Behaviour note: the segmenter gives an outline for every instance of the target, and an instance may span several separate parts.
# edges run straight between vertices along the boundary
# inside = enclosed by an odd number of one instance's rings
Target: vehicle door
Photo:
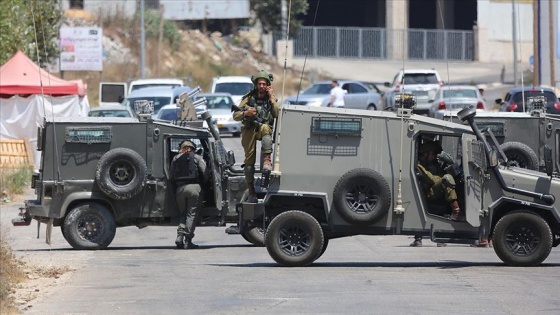
[[[469,134],[463,134],[462,139],[462,163],[464,184],[465,204],[464,209],[466,216],[466,221],[474,227],[480,226],[480,212],[482,208],[483,200],[484,174],[487,170],[487,161],[486,154],[484,150],[483,143],[478,140],[475,135]]]
[[[121,104],[127,95],[127,83],[123,82],[100,82],[99,93],[99,99],[100,105],[112,105]]]
[[[344,97],[345,105],[346,108],[365,109],[367,108],[367,104],[368,90],[364,87],[358,84],[354,83],[346,83],[342,85],[342,89],[347,91]]]

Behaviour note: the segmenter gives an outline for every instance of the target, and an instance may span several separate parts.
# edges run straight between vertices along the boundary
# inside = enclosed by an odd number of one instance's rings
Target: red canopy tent
[[[0,68],[0,95],[19,95],[40,94],[57,96],[60,95],[75,95],[84,96],[86,92],[87,87],[81,80],[73,81],[67,81],[56,77],[50,74],[38,66],[22,52],[18,51],[15,55]]]

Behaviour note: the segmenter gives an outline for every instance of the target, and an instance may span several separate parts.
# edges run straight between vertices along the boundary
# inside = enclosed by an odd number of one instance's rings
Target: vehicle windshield
[[[528,98],[532,97],[536,97],[543,96],[545,97],[547,101],[547,105],[553,105],[556,99],[556,98],[555,94],[549,91],[531,90],[533,91],[525,91],[524,94],[525,103],[529,102],[528,101]],[[514,93],[513,100],[515,103],[520,104],[522,103],[522,94],[523,93],[519,92],[515,94]]]
[[[437,77],[435,73],[405,73],[404,76],[404,84],[439,84]]]
[[[216,84],[215,91],[213,92],[220,93],[229,93],[232,95],[244,95],[246,94],[253,89],[253,85],[252,83],[240,82],[229,82],[225,83],[220,83]]]
[[[148,83],[144,84],[136,84],[131,87],[131,92],[135,90],[137,90],[150,87],[163,87],[167,86],[173,88],[179,87],[182,85],[178,84],[162,83]]]
[[[173,98],[169,97],[165,97],[161,96],[163,97],[141,97],[129,98],[125,99],[123,105],[127,106],[133,110],[134,112],[134,102],[138,100],[147,100],[153,102],[154,110],[154,114],[156,114],[163,106],[171,104]]]
[[[324,94],[330,94],[331,87],[331,83],[323,83],[319,84],[314,84],[309,87],[300,94],[305,95]]]
[[[231,106],[234,104],[230,96],[205,96],[205,97],[207,101],[206,107],[210,110],[215,109],[231,109]],[[199,99],[203,97],[201,97],[196,97],[196,99]]]
[[[443,93],[443,97],[446,98],[463,98],[461,97],[468,98],[477,98],[476,91],[474,90],[465,90],[467,89],[461,90],[457,90],[453,89],[449,90],[448,89],[444,89]]]
[[[174,108],[164,109],[158,114],[158,118],[162,120],[170,121],[179,119],[180,108],[176,107],[178,108]]]

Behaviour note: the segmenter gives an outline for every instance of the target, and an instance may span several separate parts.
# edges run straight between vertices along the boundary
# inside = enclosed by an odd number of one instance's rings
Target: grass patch
[[[5,197],[11,197],[15,195],[23,194],[25,187],[30,185],[32,170],[28,166],[23,166],[18,169],[0,169],[0,192],[8,195]]]

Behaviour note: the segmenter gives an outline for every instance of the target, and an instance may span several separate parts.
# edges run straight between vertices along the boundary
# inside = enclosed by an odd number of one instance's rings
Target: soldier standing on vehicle
[[[255,88],[243,97],[239,106],[241,110],[234,111],[233,115],[233,119],[242,122],[241,135],[241,142],[244,149],[245,156],[244,165],[245,178],[248,189],[248,202],[257,202],[256,192],[253,184],[254,180],[256,153],[256,144],[257,140],[261,140],[261,152],[263,156],[262,171],[272,171],[272,166],[271,157],[273,141],[272,136],[272,128],[274,124],[274,119],[278,117],[279,108],[278,101],[274,94],[271,84],[273,76],[262,69],[255,75],[251,79]]]
[[[338,80],[332,80],[331,85],[331,89],[330,93],[331,97],[329,102],[327,106],[330,107],[340,108],[344,108],[345,104],[344,97],[345,92],[344,91],[338,84]]]
[[[192,240],[194,236],[195,224],[196,219],[201,202],[200,198],[201,192],[201,183],[208,181],[209,177],[207,171],[206,164],[201,156],[195,154],[196,146],[192,141],[186,140],[179,145],[179,152],[173,159],[170,169],[171,179],[176,186],[176,199],[179,211],[179,224],[177,230],[177,237],[175,243],[177,248],[194,249],[198,248],[198,245],[193,244]]]
[[[457,220],[460,212],[460,208],[457,199],[457,194],[455,190],[455,182],[453,177],[444,170],[439,164],[436,159],[445,159],[448,155],[443,152],[438,155],[442,148],[434,141],[427,141],[420,145],[418,159],[417,169],[420,176],[420,181],[429,201],[436,202],[443,199],[452,209],[450,220]],[[409,246],[418,247],[422,246],[422,237],[419,235],[415,235],[415,240]],[[444,161],[449,164],[453,161]],[[440,245],[437,246],[446,246]]]

